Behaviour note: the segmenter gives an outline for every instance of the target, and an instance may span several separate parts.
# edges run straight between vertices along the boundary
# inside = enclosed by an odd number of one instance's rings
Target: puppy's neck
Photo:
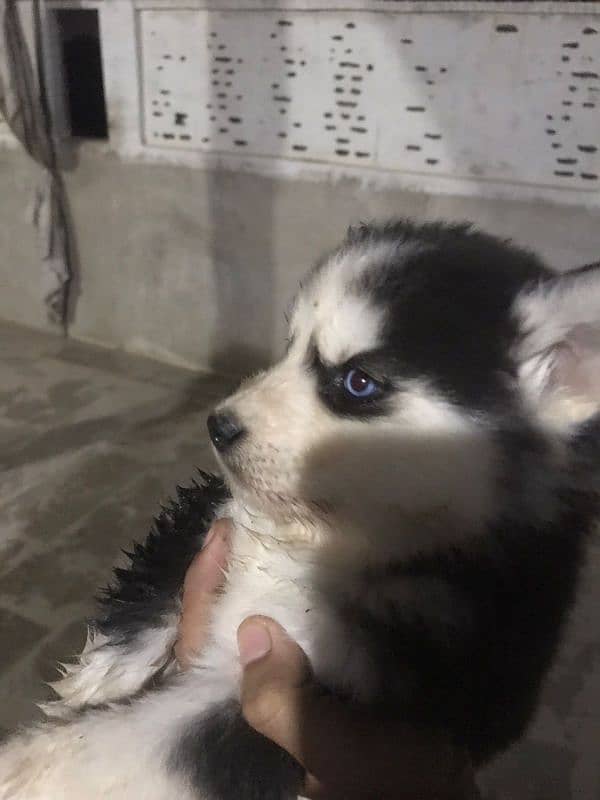
[[[219,514],[233,519],[237,534],[236,541],[243,550],[243,542],[256,542],[266,550],[276,550],[293,554],[297,557],[301,554],[317,550],[327,536],[326,523],[313,519],[296,517],[292,519],[271,515],[264,511],[234,497]]]
[[[335,514],[328,517],[307,516],[290,519],[272,515],[235,497],[221,510],[220,515],[230,517],[234,523],[233,557],[247,567],[253,565],[258,568],[281,569],[287,574],[290,568],[284,564],[295,565],[301,573],[309,569],[314,577],[329,584],[355,577],[369,569],[377,569],[403,560],[414,553],[415,548],[422,549],[423,543],[432,544],[440,537],[432,532],[431,543],[427,539],[422,520],[403,520],[400,531],[398,520],[378,518],[374,513],[360,523],[357,519],[338,518]]]
[[[485,540],[483,527],[458,520],[443,507],[433,508],[427,513],[409,514],[391,506],[348,509],[327,515],[289,519],[274,516],[234,496],[222,513],[233,518],[236,532],[233,548],[235,559],[243,569],[261,570],[293,583],[309,580],[313,586],[338,595],[345,594],[348,586],[360,587],[379,582],[378,576],[389,575],[415,558],[458,550],[475,555]]]

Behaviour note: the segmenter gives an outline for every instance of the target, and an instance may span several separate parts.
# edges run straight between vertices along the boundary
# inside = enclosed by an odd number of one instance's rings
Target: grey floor
[[[56,677],[55,662],[79,651],[84,640],[84,619],[92,608],[91,598],[98,587],[106,583],[121,548],[144,536],[160,501],[172,493],[175,485],[192,479],[196,467],[213,468],[204,419],[216,400],[227,393],[230,380],[178,370],[149,361],[83,345],[0,323],[0,732],[40,716],[33,701],[46,698],[51,692],[43,683]]]
[[[231,389],[230,380],[198,375],[0,323],[0,728],[6,731],[39,716],[33,703],[50,695],[43,683],[55,676],[55,662],[78,652],[84,640],[84,617],[92,610],[91,598],[98,587],[106,583],[120,548],[144,536],[159,502],[194,474],[195,467],[214,467],[205,434],[205,416],[216,400]],[[600,793],[600,538],[593,538],[580,593],[558,660],[545,688],[539,712],[525,740],[494,764],[482,779],[487,798],[514,800],[598,800]]]

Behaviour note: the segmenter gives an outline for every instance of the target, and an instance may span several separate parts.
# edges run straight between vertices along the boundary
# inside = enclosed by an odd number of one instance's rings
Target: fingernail
[[[262,658],[270,652],[272,647],[272,641],[267,627],[259,623],[248,623],[239,627],[238,634],[238,645],[240,656],[240,661],[243,667]]]

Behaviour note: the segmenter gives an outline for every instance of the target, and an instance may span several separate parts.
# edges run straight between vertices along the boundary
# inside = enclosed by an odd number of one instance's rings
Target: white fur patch
[[[109,638],[101,634],[88,632],[88,639],[77,663],[60,665],[63,677],[50,685],[61,699],[39,705],[49,717],[68,717],[75,711],[90,705],[98,705],[126,698],[141,690],[154,674],[165,666],[170,658],[177,634],[177,618],[165,619],[165,626],[146,630],[125,645],[113,643]]]
[[[390,258],[401,259],[404,252],[414,252],[414,244],[399,247],[396,243],[382,243],[374,247],[362,246],[337,252],[314,274],[297,299],[291,323],[291,332],[304,350],[313,336],[324,360],[332,364],[343,363],[358,352],[372,349],[379,344],[383,321],[384,311],[372,303],[367,293],[360,291],[359,280],[366,272],[377,269]]]
[[[359,352],[374,349],[380,342],[380,333],[382,328],[383,316],[381,309],[376,308],[364,297],[347,296],[344,300],[330,307],[325,306],[316,317],[314,331],[314,340],[321,357],[325,363],[334,364],[343,363]]]

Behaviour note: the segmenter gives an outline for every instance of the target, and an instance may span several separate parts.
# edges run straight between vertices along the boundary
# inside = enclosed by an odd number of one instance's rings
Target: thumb
[[[278,744],[302,763],[302,746],[298,724],[301,708],[306,702],[306,693],[310,692],[311,672],[307,658],[301,649],[276,622],[268,618],[256,616],[245,620],[238,629],[238,643],[241,661],[244,671],[241,688],[241,702],[244,716],[252,727]]]

